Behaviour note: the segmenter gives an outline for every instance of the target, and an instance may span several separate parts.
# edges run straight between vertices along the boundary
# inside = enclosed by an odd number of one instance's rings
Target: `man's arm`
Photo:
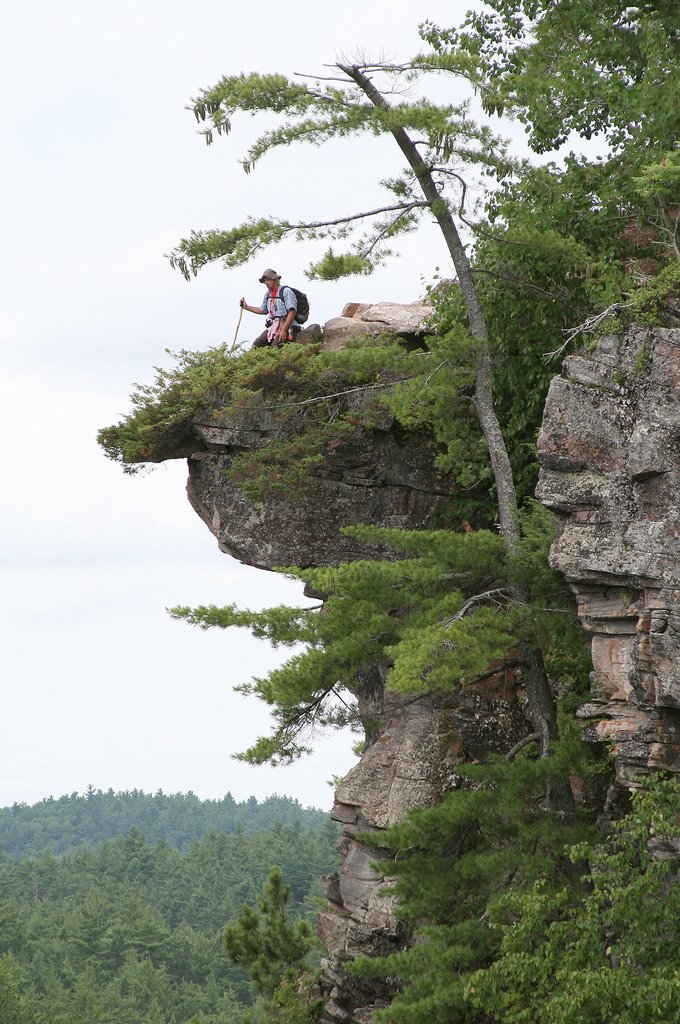
[[[280,327],[278,334],[278,340],[282,342],[287,341],[288,330],[295,318],[296,312],[296,308],[289,309],[285,318]]]
[[[239,303],[241,308],[256,314],[265,315],[265,311],[260,307],[252,306],[247,303],[244,298],[241,298]]]

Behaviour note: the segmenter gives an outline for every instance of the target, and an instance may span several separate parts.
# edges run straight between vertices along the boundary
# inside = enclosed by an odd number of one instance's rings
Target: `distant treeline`
[[[85,845],[96,846],[105,840],[127,835],[135,827],[152,843],[162,838],[179,851],[187,851],[192,843],[210,832],[250,834],[268,829],[277,823],[311,829],[322,829],[329,819],[327,813],[313,808],[303,808],[299,802],[288,797],[272,796],[259,803],[255,796],[238,803],[229,792],[220,800],[202,800],[192,792],[166,795],[161,790],[152,795],[136,789],[122,792],[96,790],[89,786],[83,795],[74,793],[57,798],[49,797],[33,805],[19,803],[0,809],[0,854],[15,860],[38,856],[48,849],[58,854],[69,853]]]
[[[7,858],[0,860],[0,1019],[3,1024],[90,1024],[103,1021],[129,1024],[238,1024],[252,996],[247,976],[226,958],[223,939],[224,924],[238,915],[244,903],[254,905],[273,864],[278,865],[292,889],[294,916],[312,916],[321,893],[319,877],[337,868],[336,828],[326,815],[324,828],[277,825],[254,834],[207,834],[183,854],[162,839],[152,845],[136,828],[128,836],[106,841],[97,850],[85,845],[75,852],[58,858],[50,851],[16,864]],[[247,803],[253,814],[269,810],[270,800],[262,807]],[[116,797],[103,795],[101,806],[114,806]],[[293,809],[296,802],[276,799],[272,803]],[[56,808],[67,806],[69,800],[52,802]]]

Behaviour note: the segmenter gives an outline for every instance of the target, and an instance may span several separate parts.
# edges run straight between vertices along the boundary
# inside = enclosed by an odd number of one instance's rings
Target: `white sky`
[[[2,698],[0,714],[0,806],[94,787],[195,792],[204,797],[288,794],[307,804],[330,806],[333,794],[326,781],[354,763],[348,736],[324,740],[316,756],[288,769],[250,768],[229,759],[268,727],[260,704],[233,694],[230,687],[276,664],[279,656],[241,632],[202,632],[168,619],[166,605],[239,602],[252,608],[301,599],[298,589],[277,577],[246,568],[223,554],[185,499],[185,463],[162,466],[147,476],[128,478],[96,447],[95,433],[125,412],[132,382],[151,380],[153,366],[168,363],[164,349],[200,349],[234,337],[240,295],[259,302],[261,269],[271,265],[309,293],[315,322],[337,315],[347,300],[415,300],[438,267],[450,274],[438,236],[427,229],[401,247],[403,256],[374,276],[330,284],[306,283],[302,271],[315,253],[289,242],[236,272],[210,267],[189,285],[162,258],[191,228],[230,227],[252,214],[304,217],[345,214],[378,198],[374,179],[398,172],[402,163],[386,142],[372,140],[271,154],[246,178],[238,163],[258,123],[242,118],[231,135],[207,149],[185,104],[203,88],[239,71],[323,72],[321,65],[360,46],[367,57],[405,57],[418,49],[417,24],[426,17],[443,25],[460,22],[470,0],[427,0],[422,9],[405,0],[346,0],[335,5],[303,0],[272,6],[205,0],[119,0],[114,5],[74,0],[28,0],[4,8],[0,68],[4,154],[0,166],[0,330],[1,362],[0,399]],[[245,314],[240,338],[252,338],[261,325]]]

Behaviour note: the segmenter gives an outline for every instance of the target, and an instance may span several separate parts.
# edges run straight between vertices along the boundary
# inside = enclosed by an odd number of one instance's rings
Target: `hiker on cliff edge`
[[[290,287],[281,285],[281,275],[269,267],[258,280],[268,288],[260,306],[252,306],[246,303],[245,298],[240,299],[240,307],[253,313],[267,316],[265,329],[254,341],[252,347],[279,346],[288,341],[293,341],[297,333],[301,328],[300,324],[295,322],[298,310],[298,300],[294,290]]]

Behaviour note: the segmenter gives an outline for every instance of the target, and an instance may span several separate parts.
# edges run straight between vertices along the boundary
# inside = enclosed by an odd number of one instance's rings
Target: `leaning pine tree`
[[[390,254],[389,241],[400,233],[413,230],[424,213],[434,218],[455,268],[466,312],[467,328],[475,350],[474,405],[488,449],[497,496],[500,532],[508,557],[516,555],[520,541],[518,504],[510,461],[494,405],[490,340],[478,285],[456,222],[456,211],[463,213],[467,186],[461,172],[466,166],[501,176],[511,168],[504,141],[470,117],[466,105],[441,105],[422,99],[412,102],[388,102],[387,95],[396,78],[412,83],[431,70],[456,70],[453,63],[418,58],[403,65],[338,62],[329,77],[306,84],[275,75],[250,74],[223,78],[215,87],[204,91],[192,104],[196,118],[207,126],[203,132],[209,144],[216,134],[228,134],[234,113],[265,111],[286,116],[286,123],[256,140],[242,164],[247,172],[270,150],[296,142],[318,144],[334,138],[363,133],[391,136],[408,164],[399,177],[382,182],[392,198],[381,207],[342,218],[303,223],[271,219],[252,219],[227,231],[195,232],[177,246],[169,259],[188,278],[210,261],[221,260],[226,267],[235,267],[257,254],[263,247],[290,235],[298,238],[345,237],[358,225],[369,226],[350,251],[338,254],[330,247],[322,259],[310,267],[309,276],[328,279],[354,273],[367,273]],[[555,706],[540,647],[525,638],[522,643],[522,663],[529,710],[543,757],[548,755],[558,733]],[[519,607],[527,605],[528,589],[520,574],[514,573],[509,582],[509,601]],[[552,791],[552,803],[569,812],[572,796],[566,787]]]

